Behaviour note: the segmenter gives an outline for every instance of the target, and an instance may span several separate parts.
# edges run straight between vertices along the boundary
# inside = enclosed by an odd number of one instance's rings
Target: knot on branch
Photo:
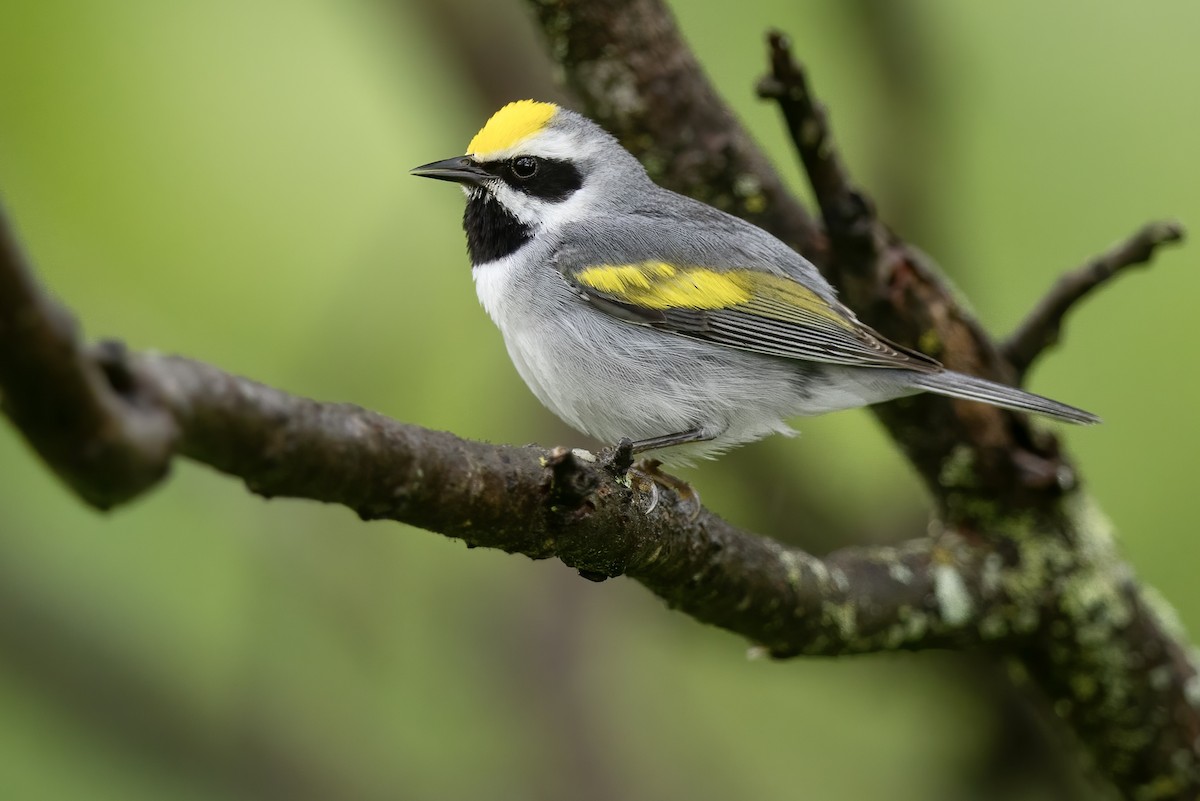
[[[589,515],[595,508],[595,504],[591,497],[598,484],[597,476],[582,463],[580,452],[561,446],[555,446],[544,459],[548,472],[547,492],[551,512],[565,520],[577,519]]]
[[[132,407],[149,412],[161,409],[163,398],[153,383],[140,380],[132,363],[129,350],[123,341],[115,339],[106,339],[98,342],[89,350],[89,356],[102,373],[109,387],[122,402]]]
[[[624,437],[610,450],[605,452],[602,459],[606,467],[613,476],[618,478],[625,475],[633,465],[634,461],[632,439]]]

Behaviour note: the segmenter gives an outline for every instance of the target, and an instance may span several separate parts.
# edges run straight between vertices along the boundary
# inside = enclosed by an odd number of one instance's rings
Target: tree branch
[[[73,315],[38,287],[8,221],[0,211],[0,409],[63,480],[92,505],[104,509],[134,497],[156,483],[166,472],[175,434],[169,418],[148,398],[142,396],[119,375],[107,376],[84,354]]]
[[[834,145],[826,111],[810,91],[805,73],[792,56],[789,39],[781,32],[773,31],[768,34],[770,72],[758,82],[757,91],[759,97],[777,101],[812,188],[827,232],[833,241],[834,252],[841,253],[853,243],[859,246],[871,247],[873,240],[871,228],[874,223],[874,212],[866,207],[867,200],[853,184],[847,169]]]
[[[60,385],[80,388],[74,402],[106,409],[109,428],[137,437],[147,416],[175,434],[167,451],[157,439],[149,450],[140,439],[105,439],[111,448],[136,454],[152,475],[162,476],[172,455],[181,455],[243,479],[250,490],[262,496],[305,498],[347,506],[365,519],[391,519],[462,539],[470,546],[490,547],[539,559],[554,557],[592,577],[630,575],[686,614],[745,636],[777,655],[850,653],[966,644],[983,641],[975,625],[981,615],[1001,611],[1011,600],[1001,586],[981,582],[981,554],[952,532],[934,542],[923,539],[900,547],[847,548],[821,559],[736,528],[704,509],[694,517],[668,488],[660,491],[667,500],[649,514],[612,462],[559,449],[487,445],[395,421],[353,405],[321,403],[288,394],[197,361],[148,353],[130,353],[110,342],[86,352],[66,326],[57,327],[56,347],[42,349],[34,370],[0,372],[0,386],[6,399],[26,399],[47,388],[47,375]],[[106,461],[76,459],[78,428],[36,429],[29,441],[54,470],[70,476],[72,488],[96,507],[105,508],[118,496],[132,496],[137,484],[116,482]],[[67,313],[40,292],[11,247],[0,260],[0,285],[26,287],[25,303],[0,306],[0,329],[46,331]],[[139,399],[138,403],[110,401],[114,397]],[[10,417],[21,431],[24,418]],[[65,466],[54,461],[71,453]]]
[[[953,535],[937,545],[921,541],[899,548],[848,548],[821,559],[736,528],[704,509],[696,517],[667,489],[652,514],[643,513],[644,500],[627,487],[607,456],[593,462],[568,450],[487,445],[397,422],[351,405],[316,403],[178,357],[135,356],[134,369],[140,380],[158,387],[181,431],[180,454],[243,478],[252,491],[265,496],[303,497],[348,506],[365,519],[392,519],[464,540],[469,546],[494,548],[539,559],[553,556],[590,577],[629,576],[692,617],[738,633],[780,655],[807,653],[836,654],[902,647],[935,647],[973,638],[962,616],[939,606],[934,584],[949,570],[963,571],[963,604],[982,610],[1002,600],[997,590],[984,599],[976,554]],[[901,606],[922,619],[909,635],[894,628]]]
[[[822,271],[861,317],[891,338],[941,359],[949,368],[1002,381],[1009,378],[1008,370],[983,327],[958,301],[937,268],[925,254],[896,237],[877,216],[872,199],[856,187],[836,147],[826,112],[811,90],[804,68],[794,58],[788,38],[777,31],[768,33],[769,72],[758,84],[759,95],[778,103],[827,225],[830,248]],[[873,408],[937,498],[943,494],[938,482],[945,464],[968,447],[981,487],[990,498],[1048,507],[1057,502],[1063,488],[1056,485],[1057,477],[1067,474],[1053,442],[1045,438],[1037,442],[1024,416],[998,409],[926,395]]]
[[[803,206],[792,196],[753,139],[718,96],[684,40],[672,16],[664,11],[661,0],[597,0],[593,2],[528,0],[548,40],[550,53],[563,68],[565,83],[585,105],[588,112],[638,156],[658,183],[702,200],[758,224],[819,263],[825,248],[824,235]]]
[[[1000,553],[1013,548],[1026,561],[1036,553],[1074,563],[1052,593],[1036,642],[1013,649],[1067,722],[1090,748],[1105,775],[1130,797],[1188,798],[1200,791],[1200,697],[1196,698],[1197,668],[1184,635],[1149,602],[1114,549],[1107,524],[1076,491],[1076,471],[1055,440],[1033,429],[1025,417],[986,409],[948,409],[944,402],[878,406],[878,414],[927,482],[946,520],[960,526],[981,525]],[[803,70],[792,58],[785,37],[770,35],[771,77],[766,80],[794,130],[809,137],[795,141],[831,230],[832,252],[825,268],[844,295],[870,322],[904,343],[932,351],[951,367],[1000,380],[1013,379],[1013,371],[980,324],[960,305],[929,258],[900,240],[877,219],[869,199],[858,204],[860,220],[838,217],[853,212],[855,191],[834,150],[826,116],[807,88]],[[1019,519],[1027,514],[1046,521],[1034,531],[1023,531]],[[965,460],[961,484],[949,478],[957,457]],[[1107,596],[1105,601],[1073,597],[1082,589]],[[1154,674],[1144,671],[1141,659],[1153,653]],[[1088,676],[1089,687],[1072,686],[1071,677]],[[1146,691],[1155,676],[1163,680],[1158,690]],[[939,343],[954,343],[939,353]],[[1062,548],[1058,558],[1046,553]]]
[[[1037,428],[1024,416],[976,404],[919,396],[873,408],[927,486],[947,527],[983,543],[999,566],[1040,564],[1060,578],[1040,584],[1044,602],[1036,619],[1024,621],[1031,640],[998,639],[1025,666],[1050,703],[1092,751],[1098,769],[1130,797],[1189,798],[1200,792],[1200,698],[1196,668],[1183,637],[1144,595],[1115,551],[1108,525],[1079,487],[1077,471],[1054,437]],[[771,74],[760,86],[780,103],[830,230],[809,254],[860,317],[889,337],[932,354],[954,369],[1003,381],[1015,379],[1014,371],[978,321],[960,304],[932,262],[877,220],[871,201],[855,189],[833,147],[828,124],[783,36],[771,37]],[[679,164],[691,166],[707,155],[697,141],[720,141],[731,128],[691,128],[699,122],[718,127],[731,117],[698,69],[677,70],[679,42],[667,8],[657,0],[558,0],[550,4],[531,1],[566,78],[590,113],[636,151],[646,142],[670,142]],[[671,187],[705,198],[730,196],[737,188],[731,176],[709,170],[692,178],[679,169]],[[642,31],[671,31],[668,63],[628,57],[641,42],[629,19]],[[779,182],[774,172],[757,153],[735,180],[765,187]],[[809,221],[759,216],[752,221],[795,244],[794,230]],[[613,107],[650,108],[663,96],[678,98],[667,117],[622,114]],[[617,85],[589,80],[590,75],[617,71],[622,79]]]
[[[1058,343],[1065,317],[1072,308],[1092,292],[1130,267],[1148,264],[1160,246],[1184,241],[1184,228],[1176,221],[1160,221],[1147,224],[1126,240],[1080,267],[1062,276],[1002,345],[1003,354],[1019,376],[1023,376],[1044,351]]]
[[[46,462],[89,502],[102,509],[146,491],[178,454],[243,478],[254,492],[341,503],[367,518],[388,518],[531,558],[556,557],[592,578],[627,574],[694,618],[740,633],[777,655],[858,653],[906,648],[987,646],[1018,659],[1113,782],[1132,797],[1191,798],[1200,788],[1200,683],[1184,637],[1140,588],[1114,547],[1107,523],[1079,488],[1073,467],[1056,442],[1019,415],[927,397],[885,405],[877,412],[934,496],[942,520],[937,535],[894,548],[848,548],[821,559],[737,529],[707,511],[690,516],[671,493],[650,513],[624,481],[616,454],[596,460],[567,451],[489,446],[393,421],[360,408],[301,399],[194,361],[103,346],[85,350],[69,315],[37,287],[9,232],[0,243],[0,383],[4,411]],[[836,158],[827,124],[781,37],[772,41],[772,72],[781,106],[795,102],[796,132],[815,129],[825,154],[811,170],[831,231],[826,240],[712,90],[659,0],[559,0],[535,5],[569,81],[598,118],[644,157],[661,180],[746,216],[813,255],[859,314],[892,338],[928,349],[958,369],[999,378],[1012,373],[989,337],[948,291],[931,262],[888,231],[845,173],[825,174]]]

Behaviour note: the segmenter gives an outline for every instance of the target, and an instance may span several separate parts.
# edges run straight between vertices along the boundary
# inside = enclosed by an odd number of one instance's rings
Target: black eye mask
[[[508,160],[482,164],[483,169],[505,181],[509,186],[530,196],[553,202],[563,202],[582,186],[582,175],[572,163],[562,160],[531,156],[518,156]]]

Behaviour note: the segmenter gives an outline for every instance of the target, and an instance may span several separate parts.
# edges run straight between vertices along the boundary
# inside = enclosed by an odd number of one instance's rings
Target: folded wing
[[[626,264],[597,264],[565,270],[564,274],[586,300],[607,313],[627,321],[734,348],[780,357],[862,367],[899,368],[933,373],[942,369],[937,360],[889,341],[865,325],[839,302],[827,300],[788,276],[747,269],[719,269],[696,265],[673,265],[655,260]]]

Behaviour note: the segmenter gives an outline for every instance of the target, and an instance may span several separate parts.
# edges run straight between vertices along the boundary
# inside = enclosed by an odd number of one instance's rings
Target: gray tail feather
[[[1094,424],[1102,421],[1098,416],[1080,409],[1019,389],[965,374],[949,371],[921,374],[914,383],[918,387],[940,395],[976,401],[1014,410],[1031,412],[1077,424]]]

